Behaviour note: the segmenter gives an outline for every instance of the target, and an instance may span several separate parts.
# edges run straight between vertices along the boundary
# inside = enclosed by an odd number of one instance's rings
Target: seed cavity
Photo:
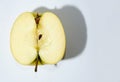
[[[39,55],[39,47],[37,46],[37,55],[35,67],[34,71],[37,72],[38,64],[39,60],[41,63],[42,61]],[[38,26],[40,19],[41,16],[37,13],[36,18],[35,16],[35,21],[37,26],[36,26],[38,29]],[[39,41],[42,37],[42,34],[39,34],[37,41],[37,45],[38,45],[38,39]],[[38,34],[37,33],[37,35],[38,35]]]

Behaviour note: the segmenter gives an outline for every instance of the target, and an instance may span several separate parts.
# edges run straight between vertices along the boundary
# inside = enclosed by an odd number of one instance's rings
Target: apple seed
[[[39,35],[39,41],[42,37],[42,34]]]

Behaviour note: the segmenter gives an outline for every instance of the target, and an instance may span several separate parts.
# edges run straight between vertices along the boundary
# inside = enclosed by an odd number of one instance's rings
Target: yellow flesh
[[[11,48],[13,55],[18,62],[22,64],[26,64],[26,65],[30,64],[36,59],[37,55],[37,45],[39,48],[39,55],[43,62],[49,64],[55,64],[61,60],[64,55],[65,49],[65,36],[64,31],[62,25],[57,16],[52,13],[49,12],[43,13],[42,17],[40,19],[38,27],[36,25],[35,20],[33,14],[29,12],[24,12],[26,13],[21,14],[16,20],[13,26],[11,33],[11,37],[10,39],[11,43]],[[39,34],[42,34],[42,37],[39,41],[38,38]]]

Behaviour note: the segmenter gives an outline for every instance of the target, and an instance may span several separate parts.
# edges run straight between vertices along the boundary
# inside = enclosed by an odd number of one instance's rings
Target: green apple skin
[[[29,65],[33,63],[36,59],[38,54],[41,60],[41,63],[48,64],[55,64],[59,62],[64,56],[66,46],[66,42],[64,30],[62,24],[60,20],[55,14],[50,12],[46,12],[42,14],[41,15],[40,19],[39,24],[36,24],[35,20],[36,14],[34,14],[31,12],[25,12],[18,16],[13,25],[10,35],[10,45],[12,53],[14,57],[20,64]],[[42,34],[42,38],[39,40],[38,38],[40,34]]]

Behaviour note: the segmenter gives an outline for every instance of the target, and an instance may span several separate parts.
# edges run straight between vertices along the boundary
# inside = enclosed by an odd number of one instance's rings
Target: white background
[[[120,82],[120,0],[0,0],[0,81],[7,82]],[[68,16],[72,15],[70,16],[75,20],[68,20],[68,22],[67,23],[67,18],[62,18],[64,14],[64,13],[61,14],[62,22],[68,26],[70,26],[70,30],[65,29],[67,41],[68,42],[67,49],[68,47],[67,56],[69,56],[72,52],[72,56],[76,54],[76,56],[66,59],[58,63],[58,66],[51,65],[39,66],[38,71],[36,74],[34,71],[34,66],[24,66],[16,62],[13,57],[10,50],[10,33],[12,26],[13,23],[18,15],[23,12],[28,11],[33,11],[38,8],[43,7],[48,8],[46,9],[52,10],[56,9],[59,13],[61,12],[63,7],[68,5],[73,7],[69,11]],[[78,22],[80,22],[81,26],[80,28],[79,25],[80,26]],[[74,26],[73,27],[72,29],[70,25]],[[76,16],[74,12],[78,14]],[[76,46],[80,44],[82,46]],[[76,34],[74,37],[72,35]],[[68,23],[73,23],[74,24],[70,24]],[[73,15],[71,14],[73,11]],[[79,49],[81,49],[80,53]],[[66,21],[66,23],[63,22]],[[78,24],[78,27],[76,25]],[[79,34],[80,38],[78,36]],[[78,51],[78,53],[75,52]],[[67,13],[67,8],[66,11]],[[83,30],[84,32],[81,31]],[[74,39],[69,39],[72,38]]]

